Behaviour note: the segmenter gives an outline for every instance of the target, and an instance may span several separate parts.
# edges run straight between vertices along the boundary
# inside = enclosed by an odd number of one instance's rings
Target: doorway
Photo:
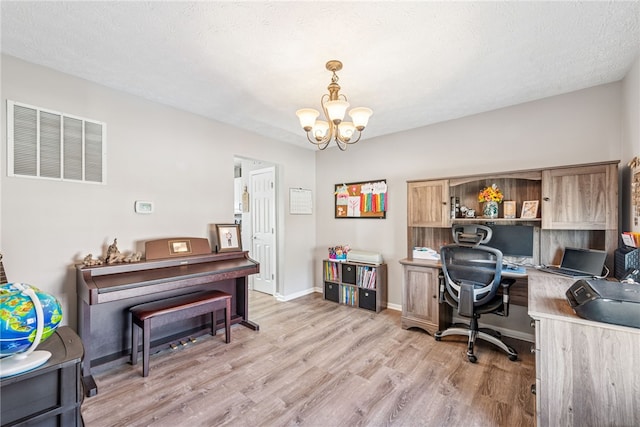
[[[240,187],[244,196],[240,205],[241,215],[235,219],[241,224],[241,236],[243,248],[249,251],[249,256],[260,263],[260,273],[249,276],[249,283],[250,289],[262,292],[271,295],[275,295],[277,288],[277,250],[276,246],[277,226],[276,210],[277,204],[276,166],[267,162],[242,158],[234,158],[236,170],[240,167]],[[235,188],[238,188],[238,181],[236,177]]]

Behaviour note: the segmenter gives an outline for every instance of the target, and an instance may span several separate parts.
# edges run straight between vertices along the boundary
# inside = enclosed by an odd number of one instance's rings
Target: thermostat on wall
[[[143,214],[151,214],[153,211],[153,202],[149,201],[135,201],[135,205],[134,208],[136,213]]]

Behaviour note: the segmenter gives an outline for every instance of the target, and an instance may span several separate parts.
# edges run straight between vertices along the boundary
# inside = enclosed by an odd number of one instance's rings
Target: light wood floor
[[[400,329],[400,312],[387,309],[377,314],[324,301],[320,294],[309,295],[289,302],[278,302],[266,295],[251,291],[249,306],[250,319],[261,325],[258,333],[240,325],[232,326],[232,342],[224,345],[222,329],[216,337],[203,336],[195,343],[176,350],[163,351],[151,356],[150,373],[146,379],[141,376],[141,361],[136,367],[126,364],[104,370],[95,376],[99,389],[98,395],[86,399],[82,405],[83,418],[88,427],[110,426],[287,426],[292,425],[315,426],[533,426],[535,398],[529,391],[535,380],[535,363],[527,343],[509,341],[519,353],[519,361],[513,362],[486,342],[479,342],[475,350],[479,361],[473,365],[467,361],[465,340],[437,342],[423,331]]]

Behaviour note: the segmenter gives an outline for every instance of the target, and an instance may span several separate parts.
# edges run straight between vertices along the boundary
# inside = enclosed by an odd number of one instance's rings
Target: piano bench
[[[142,328],[143,336],[143,377],[148,377],[149,366],[151,327],[186,319],[205,314],[211,313],[212,326],[211,335],[216,336],[216,310],[225,309],[225,342],[230,343],[231,307],[232,295],[221,291],[215,290],[194,293],[165,299],[141,304],[130,308],[132,323],[132,331],[131,364],[136,366],[137,362],[139,343],[138,330]]]

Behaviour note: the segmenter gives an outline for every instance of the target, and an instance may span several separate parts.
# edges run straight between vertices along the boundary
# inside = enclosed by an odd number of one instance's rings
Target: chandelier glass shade
[[[320,114],[317,110],[309,108],[300,109],[296,113],[309,141],[321,150],[326,149],[333,140],[343,152],[349,144],[353,144],[359,141],[372,113],[371,109],[364,107],[353,108],[348,113],[352,121],[343,121],[349,105],[346,96],[339,93],[340,87],[337,83],[339,79],[336,72],[342,69],[342,62],[335,60],[326,62],[326,69],[333,73],[328,89],[329,93],[321,96],[321,105],[325,120],[318,120]]]

